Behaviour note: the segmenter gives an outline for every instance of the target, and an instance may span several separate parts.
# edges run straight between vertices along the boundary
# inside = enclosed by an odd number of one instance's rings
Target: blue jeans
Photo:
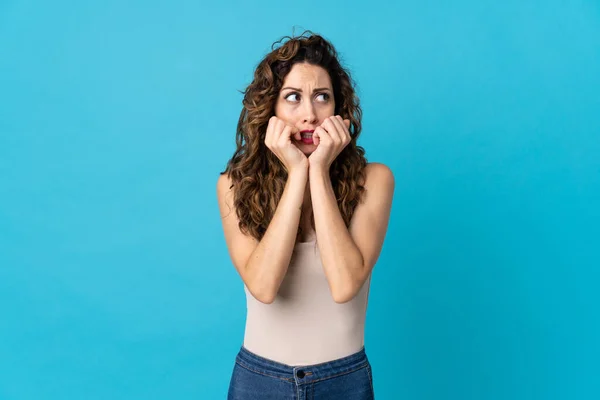
[[[374,395],[371,365],[366,355],[364,346],[358,352],[345,357],[319,364],[300,366],[292,366],[274,361],[257,355],[242,346],[236,357],[228,393],[227,400],[358,400],[374,400]]]

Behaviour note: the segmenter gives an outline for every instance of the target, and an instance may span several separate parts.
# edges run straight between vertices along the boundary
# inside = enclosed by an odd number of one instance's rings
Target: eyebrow
[[[313,91],[313,93],[319,91],[330,91],[330,89],[325,87],[321,88],[315,88]],[[289,89],[291,89],[300,92],[302,92],[302,90],[298,88],[289,87],[285,87],[280,90]]]

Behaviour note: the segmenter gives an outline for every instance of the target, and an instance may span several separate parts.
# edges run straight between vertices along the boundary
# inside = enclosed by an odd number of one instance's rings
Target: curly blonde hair
[[[280,160],[265,145],[266,129],[284,80],[294,64],[303,62],[322,67],[329,73],[334,93],[335,107],[334,115],[341,115],[343,119],[349,119],[351,141],[333,161],[329,173],[339,209],[345,223],[348,228],[356,206],[361,202],[364,190],[366,160],[364,149],[356,143],[361,130],[362,111],[354,89],[355,84],[347,70],[340,64],[337,53],[332,44],[320,35],[307,31],[298,36],[285,36],[272,44],[271,51],[260,62],[255,70],[253,80],[244,91],[243,105],[237,126],[236,137],[237,148],[222,174],[227,173],[234,188],[234,203],[239,221],[239,227],[242,232],[261,240],[274,214],[285,187],[287,172]],[[297,238],[302,234],[302,227],[298,226]],[[311,226],[315,228],[313,212]]]

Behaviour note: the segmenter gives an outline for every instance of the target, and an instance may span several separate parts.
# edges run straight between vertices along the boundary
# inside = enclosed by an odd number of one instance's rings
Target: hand
[[[313,143],[318,147],[308,158],[310,167],[323,167],[328,171],[335,158],[339,155],[346,145],[352,140],[349,132],[350,120],[341,118],[341,116],[337,115],[326,118],[320,126],[316,128],[313,134]]]
[[[308,160],[306,156],[291,140],[292,134],[297,140],[301,140],[301,134],[297,128],[274,116],[272,116],[269,121],[266,132],[265,141],[266,146],[272,151],[283,164],[289,174],[293,170],[308,167]]]

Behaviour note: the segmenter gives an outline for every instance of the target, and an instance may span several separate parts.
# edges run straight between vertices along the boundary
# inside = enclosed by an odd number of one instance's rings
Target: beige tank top
[[[367,279],[358,294],[352,300],[340,305],[333,300],[323,268],[317,243],[314,240],[310,242],[299,242],[295,245],[288,270],[275,299],[271,304],[264,304],[254,298],[245,285],[247,304],[247,314],[243,347],[258,355],[282,363],[293,366],[318,364],[347,356],[361,350],[364,345],[364,329],[371,275]]]

